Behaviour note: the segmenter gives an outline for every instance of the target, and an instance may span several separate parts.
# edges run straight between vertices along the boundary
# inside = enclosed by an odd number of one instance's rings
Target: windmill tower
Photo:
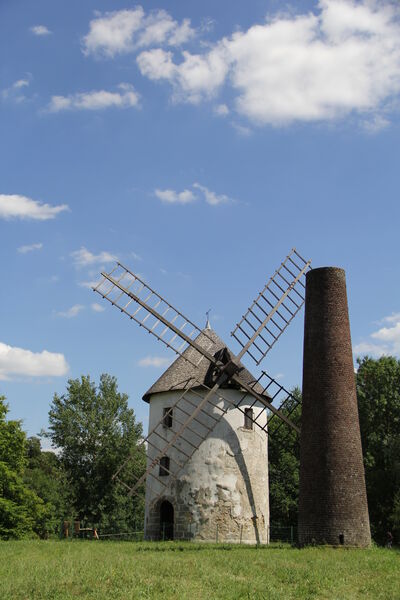
[[[293,249],[265,285],[231,334],[239,346],[238,355],[233,355],[210,328],[201,330],[141,279],[119,262],[110,273],[102,273],[103,278],[94,290],[180,356],[144,396],[151,406],[149,433],[143,442],[147,447],[147,469],[129,486],[120,476],[122,471],[129,470],[130,458],[123,464],[114,476],[132,494],[141,494],[144,486],[146,490],[146,534],[148,538],[172,537],[184,539],[216,539],[233,541],[268,542],[268,477],[266,435],[268,422],[275,417],[299,433],[299,429],[284,409],[289,399],[292,409],[297,405],[296,399],[263,370],[256,380],[240,361],[246,355],[259,365],[300,310],[304,302],[305,274],[310,268],[310,261],[305,260]]]
[[[145,507],[145,539],[192,539],[198,541],[218,541],[252,543],[268,543],[269,521],[267,423],[267,418],[263,403],[254,402],[254,397],[248,394],[243,397],[243,390],[236,384],[228,381],[223,387],[224,397],[213,396],[206,412],[201,413],[187,432],[185,440],[181,440],[164,455],[160,462],[158,476],[163,478],[167,487],[163,489],[159,481],[147,481]],[[149,431],[153,430],[159,421],[163,418],[164,437],[168,439],[177,426],[193,409],[204,389],[199,385],[193,387],[192,392],[186,394],[185,401],[172,408],[187,385],[192,385],[196,380],[205,387],[211,382],[207,361],[201,361],[197,370],[186,358],[199,362],[201,355],[190,346],[163,374],[146,393],[143,399],[149,403]],[[213,354],[224,349],[226,345],[208,325],[194,341],[201,346],[208,347]],[[169,476],[169,469],[172,461],[178,461],[193,448],[199,447],[186,464],[177,481]],[[242,378],[262,394],[263,390],[246,368],[240,364]],[[155,458],[156,448],[148,447],[149,462]],[[216,427],[203,439],[216,420]],[[253,419],[257,419],[260,427],[254,427]],[[219,419],[221,409],[225,414]],[[234,408],[240,402],[241,409]]]

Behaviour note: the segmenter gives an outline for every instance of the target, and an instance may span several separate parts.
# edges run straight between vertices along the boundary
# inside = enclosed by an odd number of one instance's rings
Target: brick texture
[[[306,287],[302,422],[300,448],[299,540],[301,544],[315,543],[323,544],[367,546],[371,543],[355,383],[346,290],[345,272],[340,268],[327,267],[312,270],[307,274]]]

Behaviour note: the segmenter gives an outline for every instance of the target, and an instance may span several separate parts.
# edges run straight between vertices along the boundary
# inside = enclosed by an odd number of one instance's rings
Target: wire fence
[[[131,541],[140,542],[144,540],[144,531],[132,531],[134,532],[112,533],[99,533],[98,536],[99,539],[105,541],[119,540],[122,541]]]
[[[287,542],[292,544],[297,543],[298,539],[297,534],[297,527],[292,525],[290,526],[270,526],[270,534],[269,536],[270,542]]]
[[[78,539],[94,539],[104,541],[128,541],[132,542],[153,541],[170,541],[174,539],[173,531],[173,527],[160,527],[160,532],[158,536],[153,539],[146,537],[144,530],[137,530],[126,532],[107,532],[103,533],[99,530],[88,528],[82,529],[74,533],[73,538]],[[271,525],[268,530],[268,538],[270,542],[277,542],[297,544],[297,526],[279,526]],[[249,543],[249,540],[244,538],[242,530],[239,531],[237,536],[229,535],[229,540],[224,537],[216,526],[215,535],[207,541],[214,543]],[[183,538],[178,540],[183,542]],[[255,539],[253,543],[258,543]]]

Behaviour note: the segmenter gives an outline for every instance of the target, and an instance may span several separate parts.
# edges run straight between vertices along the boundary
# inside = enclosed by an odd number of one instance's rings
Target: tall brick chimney
[[[322,544],[368,546],[371,541],[357,403],[346,289],[345,273],[342,268],[326,267],[307,272],[306,283],[302,417],[300,451],[299,544],[317,543]]]

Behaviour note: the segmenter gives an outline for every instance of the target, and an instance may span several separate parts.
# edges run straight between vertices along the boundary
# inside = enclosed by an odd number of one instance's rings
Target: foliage
[[[368,501],[371,525],[373,536],[376,541],[384,541],[387,531],[392,528],[395,532],[395,540],[400,540],[400,361],[393,357],[385,356],[376,360],[366,357],[358,361],[359,365],[356,378],[361,432],[365,466]]]
[[[308,548],[300,550],[286,546],[245,546],[222,544],[203,544],[172,542],[148,543],[85,541],[52,541],[40,542],[0,543],[0,597],[4,600],[23,600],[30,598],[37,600],[71,600],[75,598],[95,600],[114,599],[197,600],[201,599],[228,600],[250,599],[255,600],[313,600],[325,599],[368,600],[391,600],[399,597],[400,582],[399,551],[381,548],[361,549]]]
[[[54,445],[60,449],[60,459],[66,475],[71,504],[74,509],[76,517],[87,524],[99,526],[102,531],[132,529],[139,520],[142,526],[144,498],[129,498],[124,487],[113,482],[112,477],[128,457],[133,456],[125,475],[126,481],[131,477],[140,475],[145,469],[145,448],[138,448],[138,442],[142,435],[142,427],[140,423],[136,423],[134,411],[128,407],[128,396],[118,392],[116,379],[106,374],[102,374],[98,388],[89,376],[82,376],[81,379],[69,380],[66,393],[60,396],[55,393],[49,414],[50,430],[48,436]]]
[[[6,416],[8,412],[8,405],[6,404],[4,396],[0,396],[0,460],[8,465],[9,469],[18,473],[21,473],[25,465],[25,449],[26,437],[21,428],[21,422],[13,420],[6,421]]]
[[[269,422],[269,474],[271,523],[282,525],[290,525],[297,524],[297,516],[299,481],[299,461],[300,457],[299,440],[297,433],[287,426],[282,424],[279,418],[275,417]],[[289,399],[282,410],[295,424],[300,425],[301,415],[301,403],[297,404],[297,400],[301,402],[301,391],[297,386],[291,392],[295,400]]]
[[[24,472],[24,480],[28,487],[32,490],[42,499],[46,506],[46,519],[42,526],[42,536],[45,537],[49,534],[59,534],[61,523],[67,514],[72,513],[67,501],[67,484],[65,474],[60,460],[54,452],[42,451],[40,439],[36,437],[32,437],[27,439],[26,450],[26,466]]]
[[[0,538],[5,539],[15,538],[17,539],[42,533],[47,511],[45,504],[25,483],[23,479],[23,473],[26,461],[25,454],[26,437],[19,421],[7,421],[6,417],[8,410],[4,397],[0,397]]]

